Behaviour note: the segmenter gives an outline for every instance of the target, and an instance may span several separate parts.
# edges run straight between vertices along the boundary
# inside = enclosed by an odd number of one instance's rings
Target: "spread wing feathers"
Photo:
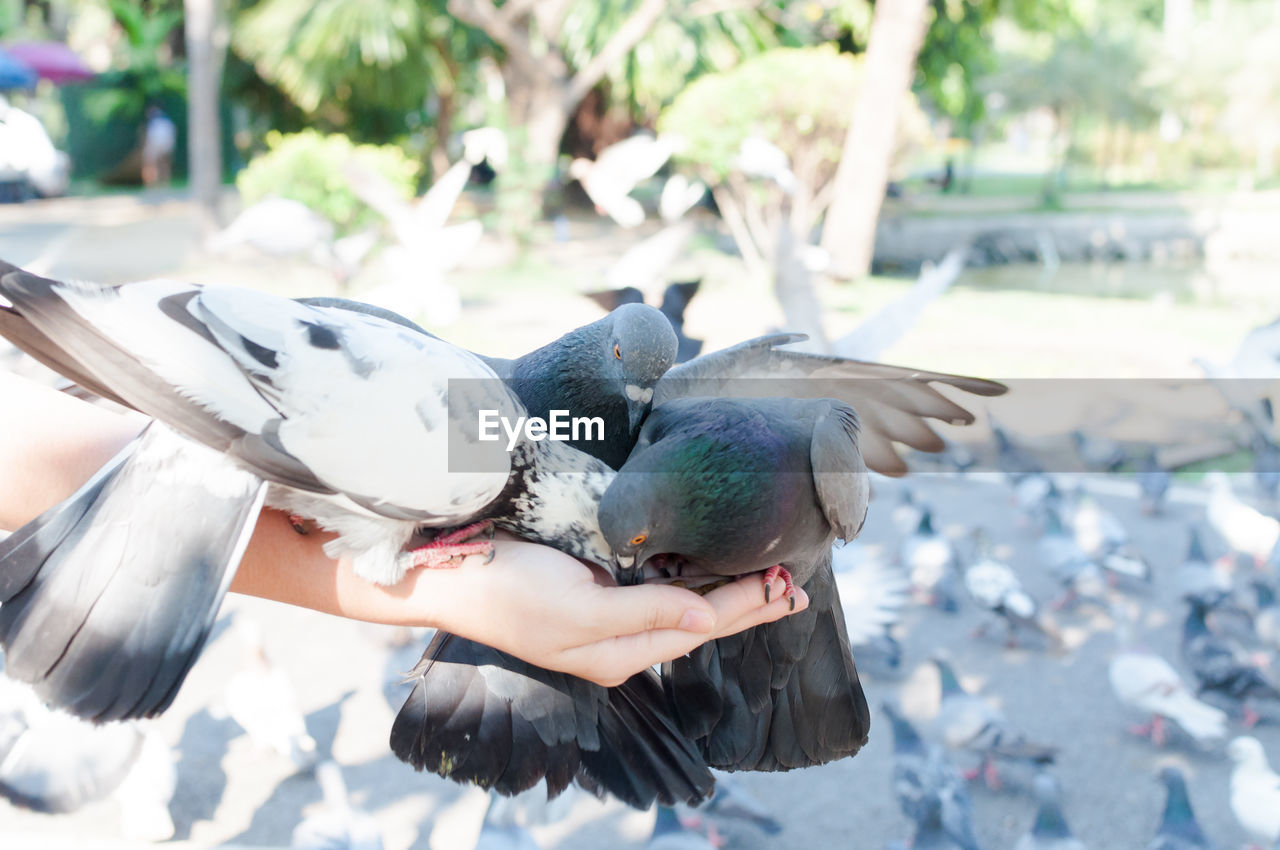
[[[1007,391],[1004,385],[982,379],[784,350],[778,347],[806,339],[800,334],[776,334],[762,337],[696,358],[669,370],[655,387],[654,406],[674,398],[689,396],[831,398],[846,402],[858,411],[862,425],[861,450],[868,467],[886,474],[903,474],[907,467],[891,446],[896,441],[921,451],[939,451],[946,445],[924,420],[934,419],[954,424],[970,424],[974,418],[970,412],[945,396],[932,384],[942,384],[973,395],[996,396]]]
[[[655,802],[695,804],[711,796],[715,779],[692,745],[682,737],[667,712],[655,673],[647,670],[615,688],[604,688],[569,675],[536,668],[502,652],[447,633],[438,633],[410,675],[415,687],[393,723],[390,742],[395,756],[417,768],[512,795],[527,789],[546,778],[549,796],[558,795],[573,780],[594,793],[610,793],[632,806],[645,809]]]
[[[106,796],[116,789],[129,773],[141,751],[143,736],[135,724],[95,725],[47,707],[31,689],[0,675],[0,795],[15,805],[45,813],[68,813]]]
[[[197,286],[157,280],[116,287],[57,283],[20,271],[0,278],[0,291],[55,349],[53,360],[67,360],[141,411],[160,419],[185,435],[227,453],[266,480],[326,495],[341,491],[374,513],[436,525],[464,518],[494,498],[505,484],[509,465],[491,473],[450,473],[447,455],[452,436],[474,441],[474,422],[451,416],[447,389],[462,383],[472,397],[466,403],[512,415],[519,404],[481,361],[469,353],[380,317],[345,309],[326,309],[243,289]],[[492,453],[497,465],[506,462],[499,452]]]
[[[820,569],[805,587],[812,601],[808,610],[707,644],[663,666],[663,682],[681,730],[697,742],[710,765],[729,770],[781,771],[820,764],[856,753],[866,741],[871,721],[845,631],[845,618],[828,569]]]
[[[203,645],[253,529],[267,485],[214,452],[194,446],[154,423],[74,495],[30,522],[0,544],[0,643],[4,646],[9,676],[32,684],[41,697],[81,717],[100,721],[156,715],[168,707]]]
[[[863,558],[845,568],[836,564],[835,581],[845,615],[845,620],[851,645],[860,646],[869,642],[899,621],[901,612],[910,600],[910,580],[904,571],[896,565],[877,558]],[[847,557],[844,553],[853,551],[852,546],[833,550],[833,560],[841,561]]]

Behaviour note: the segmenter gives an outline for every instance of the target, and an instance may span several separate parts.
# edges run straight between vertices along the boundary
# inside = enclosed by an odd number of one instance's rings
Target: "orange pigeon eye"
[[[630,544],[633,546],[638,546],[644,543],[647,538],[647,534],[639,534],[631,539]]]
[[[621,348],[619,344],[615,344],[613,348],[613,353],[616,359],[622,360]]]

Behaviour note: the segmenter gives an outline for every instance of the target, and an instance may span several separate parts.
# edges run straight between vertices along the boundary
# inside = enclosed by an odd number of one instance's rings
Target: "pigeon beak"
[[[635,433],[649,409],[650,403],[653,397],[653,389],[630,384],[625,384],[624,391],[627,402],[629,429],[631,433]]]
[[[620,556],[616,554],[613,557],[613,570],[617,583],[621,586],[639,585],[643,583],[643,570],[637,567],[637,559],[635,554]]]

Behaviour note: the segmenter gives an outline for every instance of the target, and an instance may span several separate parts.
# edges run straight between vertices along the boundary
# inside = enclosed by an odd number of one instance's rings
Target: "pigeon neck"
[[[893,734],[895,751],[899,753],[920,753],[924,752],[923,742],[914,728],[903,718],[895,712],[889,712]]]
[[[1187,561],[1192,562],[1207,562],[1208,559],[1205,554],[1199,531],[1192,527],[1187,557]]]
[[[927,511],[922,513],[920,521],[917,528],[917,535],[932,535],[935,533],[932,522],[931,512]]]
[[[517,454],[525,454],[524,463],[533,469],[525,471],[527,495],[516,500],[513,518],[506,523],[510,529],[529,539],[551,545],[571,555],[607,569],[612,569],[612,552],[601,531],[598,518],[599,502],[617,474],[603,462],[560,442],[544,440],[537,442],[526,442],[517,448]],[[530,464],[528,454],[534,455]]]
[[[684,828],[678,818],[674,809],[663,805],[659,805],[652,834],[652,839],[664,835],[673,834],[683,832]]]
[[[1185,783],[1180,776],[1170,780],[1168,784],[1168,795],[1160,829],[1160,834],[1182,834],[1196,843],[1203,844],[1205,840],[1199,825],[1194,816]]]
[[[951,667],[943,661],[935,661],[937,667],[939,671],[942,695],[944,697],[965,693]]]
[[[1060,808],[1056,800],[1046,800],[1040,805],[1032,831],[1033,835],[1043,838],[1065,839],[1071,837],[1071,833]]]

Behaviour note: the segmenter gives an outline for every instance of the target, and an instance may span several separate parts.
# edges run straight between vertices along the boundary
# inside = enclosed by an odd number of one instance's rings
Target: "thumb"
[[[605,601],[594,613],[613,635],[630,635],[657,630],[675,629],[706,637],[715,629],[718,617],[713,606],[697,594],[685,589],[667,585],[638,585],[640,586],[608,588],[604,597]]]

